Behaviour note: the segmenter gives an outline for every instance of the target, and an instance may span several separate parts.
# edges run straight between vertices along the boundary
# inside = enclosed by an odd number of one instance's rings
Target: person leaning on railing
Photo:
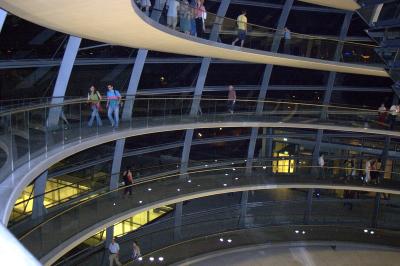
[[[191,20],[193,16],[193,13],[190,6],[189,7],[189,3],[187,0],[183,0],[180,5],[179,13],[180,15],[180,30],[185,33],[188,34],[190,34],[191,30]]]
[[[178,10],[180,10],[180,2],[177,0],[168,0],[167,5],[167,25],[173,29],[175,30],[178,22]]]
[[[195,10],[195,19],[196,27],[197,37],[204,38],[205,27],[205,23],[204,23],[207,17],[206,9],[205,8],[204,4],[204,0],[197,0],[197,2]]]

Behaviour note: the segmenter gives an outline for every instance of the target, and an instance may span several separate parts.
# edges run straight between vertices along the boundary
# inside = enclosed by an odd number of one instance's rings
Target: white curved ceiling
[[[389,77],[384,68],[337,62],[274,53],[258,50],[241,48],[197,38],[169,29],[155,22],[145,15],[129,0],[50,0],[0,0],[0,7],[16,15],[34,23],[62,32],[85,38],[128,47],[141,48],[163,52],[224,59],[265,64],[269,64],[300,68],[377,76]],[[342,0],[338,2],[346,2],[351,0]]]
[[[353,11],[354,11],[360,8],[360,5],[354,0],[299,0],[299,1],[308,3],[318,5],[329,7],[346,10]]]

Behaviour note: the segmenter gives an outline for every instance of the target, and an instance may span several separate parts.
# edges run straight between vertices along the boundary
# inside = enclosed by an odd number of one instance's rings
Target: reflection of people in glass
[[[142,11],[144,11],[145,12],[148,17],[149,15],[149,10],[151,6],[151,1],[149,0],[141,0],[141,7]]]
[[[247,11],[243,10],[241,15],[238,16],[237,21],[238,35],[236,39],[232,42],[232,45],[235,45],[237,41],[241,40],[241,47],[243,47],[246,36],[247,28],[247,21],[246,12]]]
[[[100,106],[100,102],[102,98],[100,94],[93,85],[92,87],[91,85],[88,95],[88,100],[90,104],[90,106],[92,110],[91,116],[89,121],[88,124],[89,127],[92,127],[95,117],[96,118],[97,124],[98,126],[102,126],[102,122],[99,113],[101,107]]]
[[[291,52],[291,31],[286,27],[285,26],[283,34],[284,40],[284,53],[286,54],[290,54]]]
[[[117,89],[116,91],[112,85],[108,85],[107,99],[108,117],[110,121],[112,126],[116,128],[118,127],[119,119],[119,103],[121,99],[121,95]]]

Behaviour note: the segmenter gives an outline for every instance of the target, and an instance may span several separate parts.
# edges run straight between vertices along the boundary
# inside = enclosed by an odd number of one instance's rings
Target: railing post
[[[0,33],[1,31],[3,26],[7,15],[7,12],[5,10],[1,9],[0,10]]]
[[[46,208],[44,206],[44,195],[46,187],[47,177],[48,171],[44,171],[39,177],[37,177],[34,183],[34,195],[33,202],[32,215],[32,219],[36,219],[43,216],[46,212]]]

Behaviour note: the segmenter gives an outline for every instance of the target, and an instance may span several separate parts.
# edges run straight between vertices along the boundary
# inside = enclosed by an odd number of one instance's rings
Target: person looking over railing
[[[185,33],[188,34],[190,34],[191,30],[191,21],[193,13],[190,6],[189,7],[189,3],[187,0],[183,0],[181,3],[179,11],[180,17],[180,30]]]
[[[207,13],[204,4],[204,0],[197,0],[197,2],[195,12],[195,19],[196,27],[197,37],[204,38],[205,27],[205,23],[204,23],[207,17]]]
[[[291,52],[291,31],[286,27],[285,27],[283,32],[284,42],[284,53],[286,54],[290,54]]]
[[[178,22],[178,11],[180,7],[180,4],[178,0],[168,0],[167,5],[167,25],[173,29],[175,30]]]
[[[238,35],[236,39],[232,42],[232,45],[235,45],[237,41],[241,40],[241,47],[243,47],[246,36],[247,30],[247,19],[246,14],[248,13],[244,10],[243,10],[241,15],[238,16],[237,21],[237,31]]]

